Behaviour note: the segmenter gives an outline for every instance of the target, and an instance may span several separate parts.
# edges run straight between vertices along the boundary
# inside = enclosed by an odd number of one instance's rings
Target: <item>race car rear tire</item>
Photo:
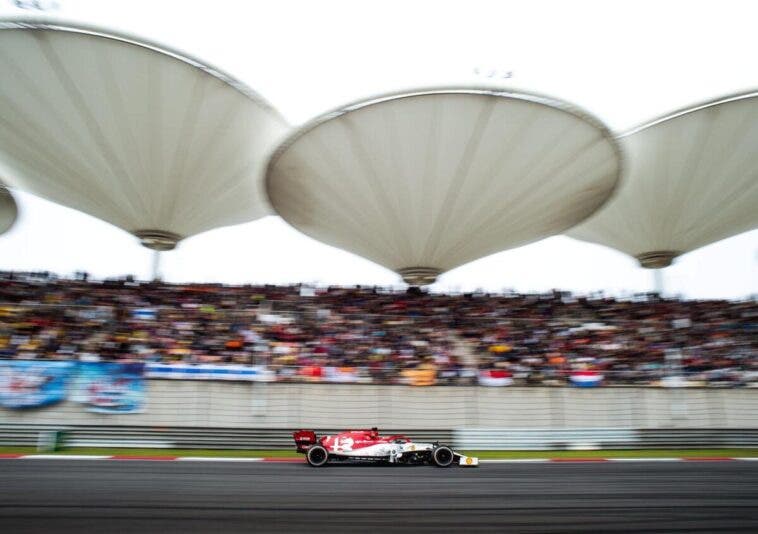
[[[323,466],[327,463],[329,459],[329,455],[327,450],[323,446],[319,445],[312,445],[306,452],[306,459],[309,464],[314,467],[319,467]]]
[[[453,464],[455,457],[453,451],[449,447],[445,446],[440,446],[435,448],[432,452],[432,460],[434,464],[438,467],[448,467]]]

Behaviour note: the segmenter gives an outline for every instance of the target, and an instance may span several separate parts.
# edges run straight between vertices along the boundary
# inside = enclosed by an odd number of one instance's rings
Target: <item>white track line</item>
[[[109,459],[112,457],[109,455],[66,455],[44,454],[34,454],[30,455],[25,455],[20,457],[20,459],[42,459],[46,460],[55,459],[78,460],[92,460]]]
[[[552,461],[549,459],[536,458],[538,459],[480,459],[479,462],[482,463],[544,463]]]
[[[260,462],[265,460],[261,457],[178,457],[175,461],[210,461],[233,462]]]
[[[662,462],[666,462],[683,461],[683,458],[675,457],[662,457],[664,458],[656,457],[649,458],[609,458],[606,460],[616,462],[642,462],[647,461]]]

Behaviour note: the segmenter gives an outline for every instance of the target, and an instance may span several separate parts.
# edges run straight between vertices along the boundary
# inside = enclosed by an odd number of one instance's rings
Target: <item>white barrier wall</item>
[[[80,404],[68,401],[51,407],[29,410],[0,409],[0,423],[39,424],[122,425],[272,428],[325,428],[362,427],[434,429],[475,428],[565,429],[588,428],[758,428],[758,390],[746,389],[577,388],[543,388],[425,387],[357,385],[240,383],[166,380],[148,380],[145,413],[117,415],[90,413]]]

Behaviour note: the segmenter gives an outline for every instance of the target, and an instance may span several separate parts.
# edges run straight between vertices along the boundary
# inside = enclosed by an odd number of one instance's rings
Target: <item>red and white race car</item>
[[[335,461],[382,462],[394,464],[431,464],[441,467],[448,467],[456,463],[461,466],[478,466],[478,458],[465,456],[454,451],[448,446],[437,443],[416,443],[404,435],[380,436],[376,427],[368,430],[349,430],[338,434],[319,437],[311,430],[299,430],[293,433],[298,453],[304,453],[310,466],[319,467],[324,466],[331,460]]]

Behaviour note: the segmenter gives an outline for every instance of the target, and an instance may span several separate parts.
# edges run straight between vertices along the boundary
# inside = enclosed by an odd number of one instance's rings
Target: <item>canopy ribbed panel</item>
[[[19,27],[5,23],[0,34],[0,171],[12,186],[103,219],[127,231],[158,230],[185,237],[217,227],[249,221],[270,213],[262,185],[263,169],[273,147],[288,128],[284,122],[265,102],[259,101],[202,66],[179,58],[175,53],[113,35],[60,26]]]
[[[443,272],[481,257],[565,231],[595,211],[613,191],[619,175],[620,161],[616,144],[603,126],[566,106],[526,95],[464,90],[440,90],[387,97],[332,113],[303,127],[281,147],[269,166],[267,181],[268,194],[277,212],[296,228],[321,241],[358,254],[394,270],[429,268]]]
[[[746,95],[684,111],[636,130],[620,139],[628,159],[627,173],[617,194],[595,215],[567,234],[571,236],[611,247],[638,258],[662,251],[681,254],[734,235],[758,227],[758,96]]]

